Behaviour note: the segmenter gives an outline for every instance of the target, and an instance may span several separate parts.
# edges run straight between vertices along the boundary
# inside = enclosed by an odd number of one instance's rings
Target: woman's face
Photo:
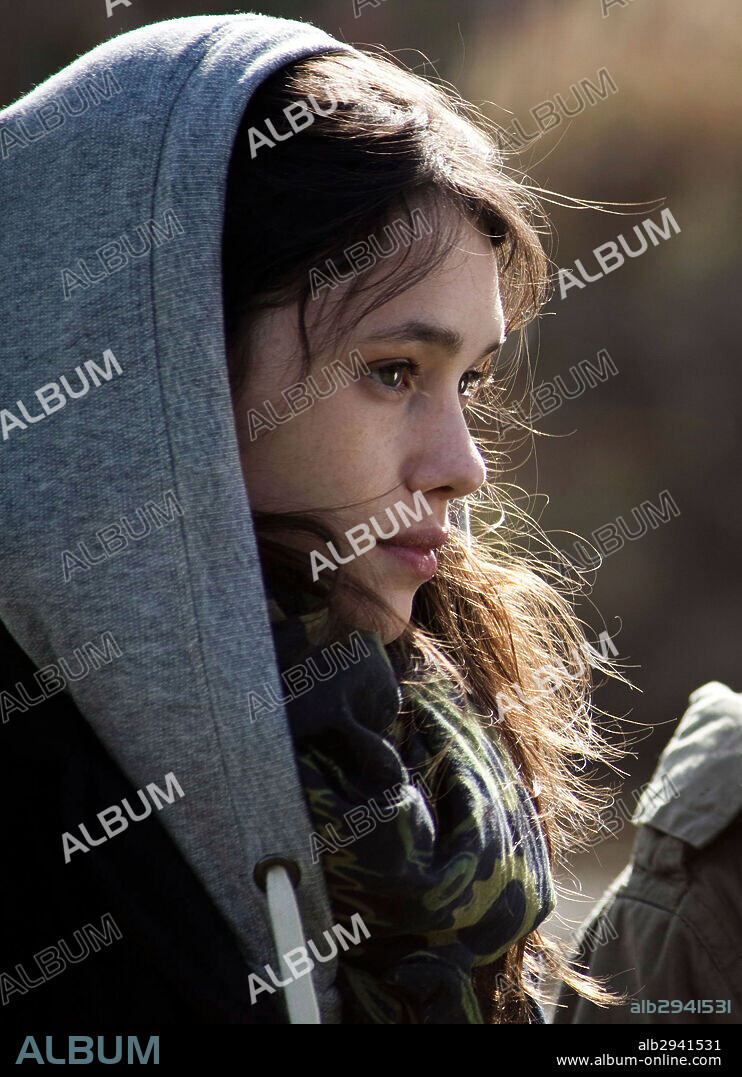
[[[386,644],[398,636],[410,618],[414,593],[436,570],[435,548],[446,539],[449,501],[473,493],[487,477],[483,460],[469,433],[463,410],[493,352],[505,337],[495,258],[490,242],[466,222],[454,249],[431,275],[359,319],[344,344],[323,351],[321,323],[340,312],[346,284],[308,303],[307,326],[312,348],[312,384],[302,377],[297,305],[259,313],[251,331],[249,364],[245,387],[235,399],[234,408],[242,468],[253,512],[310,512],[332,526],[339,540],[334,547],[340,557],[350,559],[342,571],[372,588],[397,616],[391,619],[361,608],[350,592],[338,596],[340,615],[355,626],[377,630]],[[339,562],[325,542],[313,535],[285,532],[279,539],[304,551],[314,578],[327,578]],[[363,287],[371,286],[378,267],[386,280],[395,260],[391,258],[364,273]],[[335,360],[351,373],[342,376]],[[393,537],[381,541],[378,531]]]

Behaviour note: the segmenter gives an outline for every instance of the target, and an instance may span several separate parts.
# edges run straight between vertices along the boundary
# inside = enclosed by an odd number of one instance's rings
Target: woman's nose
[[[485,464],[481,454],[470,434],[463,411],[457,398],[453,406],[447,405],[438,411],[434,421],[427,423],[428,428],[420,433],[420,449],[407,477],[409,488],[420,489],[425,493],[438,489],[447,499],[460,498],[472,493],[486,481],[487,473]]]

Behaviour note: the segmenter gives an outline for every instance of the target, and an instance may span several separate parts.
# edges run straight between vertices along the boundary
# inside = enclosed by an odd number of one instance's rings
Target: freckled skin
[[[448,501],[474,492],[487,478],[483,460],[470,435],[463,412],[470,372],[484,368],[483,350],[504,337],[504,321],[495,258],[490,242],[471,225],[464,223],[456,245],[433,274],[360,319],[341,348],[322,351],[319,318],[332,318],[332,306],[342,301],[343,285],[324,300],[308,304],[307,321],[312,349],[312,370],[321,391],[328,385],[320,369],[337,358],[350,368],[349,352],[356,348],[371,371],[272,430],[261,430],[251,442],[247,414],[251,407],[263,413],[266,399],[282,416],[288,409],[281,391],[302,378],[296,304],[258,314],[252,327],[248,378],[233,407],[242,468],[252,510],[271,512],[312,512],[330,524],[342,539],[337,549],[344,557],[353,552],[344,537],[346,531],[374,517],[386,532],[391,526],[385,510],[401,500],[412,509],[415,491],[421,491],[433,511],[410,529],[447,525]],[[410,617],[413,597],[422,580],[378,546],[352,560],[343,571],[375,589],[397,616],[368,621],[351,597],[342,615],[360,627],[377,629],[386,644],[398,636]],[[390,330],[410,320],[459,332],[464,344],[455,354],[436,343],[402,340]],[[328,557],[327,547],[315,537],[288,533],[280,538],[304,550],[317,549]],[[419,376],[411,377],[406,360],[419,364]],[[386,339],[370,342],[366,338],[384,329]],[[384,275],[388,274],[394,259],[384,263]]]

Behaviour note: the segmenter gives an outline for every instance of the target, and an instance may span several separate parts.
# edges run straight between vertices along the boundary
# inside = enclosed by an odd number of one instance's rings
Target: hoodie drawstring
[[[298,948],[303,949],[305,940],[302,922],[294,887],[299,882],[299,867],[294,861],[276,857],[262,859],[255,867],[255,880],[266,893],[271,929],[279,962],[279,978],[291,980],[284,989],[290,1024],[320,1024],[321,1019],[311,971],[295,978],[286,966],[283,956]],[[292,879],[287,868],[291,870]]]

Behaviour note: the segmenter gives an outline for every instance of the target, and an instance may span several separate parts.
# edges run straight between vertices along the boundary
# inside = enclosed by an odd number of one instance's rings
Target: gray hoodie
[[[321,867],[308,857],[310,827],[283,708],[252,722],[247,702],[251,691],[281,693],[251,515],[239,464],[223,342],[220,253],[226,175],[233,138],[250,95],[266,77],[298,57],[330,50],[351,50],[310,25],[252,14],[174,19],[126,33],[93,49],[10,107],[0,117],[0,210],[2,217],[0,416],[0,619],[56,691],[55,675],[137,789],[173,773],[185,796],[159,818],[237,935],[246,957],[264,966],[303,939],[319,936],[332,925]],[[312,972],[322,1021],[338,1021],[334,959]],[[256,863],[270,855],[293,860],[301,872],[296,894],[284,869],[271,871],[267,897],[253,876]],[[287,988],[292,1020],[316,1020],[309,977]],[[74,657],[91,641],[109,657],[98,669],[73,680]]]

